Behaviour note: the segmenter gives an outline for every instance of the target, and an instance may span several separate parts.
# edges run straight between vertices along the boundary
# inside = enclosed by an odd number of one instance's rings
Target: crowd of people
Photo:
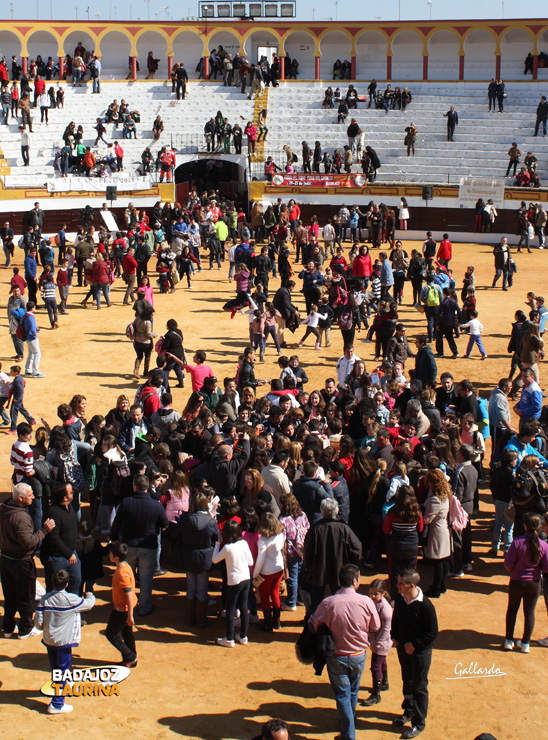
[[[126,232],[109,245],[106,233],[79,233],[71,269],[92,284],[98,309],[113,273],[127,276],[126,302],[134,298],[135,319],[127,330],[136,350],[135,379],[141,381],[133,398],[124,393],[89,419],[83,393],[57,406],[58,424],[39,423],[25,405],[21,365],[2,373],[2,418],[12,434],[13,495],[0,507],[1,575],[5,602],[3,636],[43,637],[53,669],[65,667],[81,612],[93,608],[93,583],[103,577],[105,557],[113,566],[113,608],[105,633],[127,667],[137,666],[138,644],[132,625],[154,612],[153,581],[168,569],[185,573],[184,622],[190,627],[208,624],[211,572],[219,576],[224,633],[216,641],[224,649],[248,644],[256,622],[268,635],[284,628],[282,613],[304,605],[308,624],[300,639],[300,650],[323,651],[338,710],[341,737],[354,740],[358,692],[367,648],[371,651],[372,689],[364,708],[377,705],[388,688],[387,653],[396,649],[403,679],[403,714],[393,722],[410,739],[425,730],[428,708],[428,675],[438,630],[434,600],[444,597],[453,579],[475,570],[477,544],[472,522],[480,507],[480,488],[488,479],[495,504],[490,557],[502,555],[510,580],[503,648],[529,653],[541,580],[548,578],[548,546],[541,535],[548,488],[545,477],[548,419],[539,382],[547,310],[542,296],[527,294],[528,313],[517,309],[509,338],[510,372],[482,399],[471,380],[439,369],[430,345],[435,336],[437,357],[443,357],[446,341],[454,358],[460,356],[454,338],[467,332],[466,358],[476,345],[485,359],[473,264],[466,269],[459,303],[451,270],[452,246],[447,233],[438,245],[429,232],[421,248],[408,252],[394,237],[396,210],[374,202],[365,210],[344,207],[323,228],[321,243],[317,218],[305,228],[297,202],[280,200],[263,214],[257,206],[248,216],[232,203],[192,192],[183,205],[156,206],[150,214],[127,206]],[[180,248],[163,284],[168,291],[176,269],[180,277],[202,267],[201,249],[208,249],[210,270],[224,260],[237,295],[223,307],[234,317],[242,309],[249,319],[237,365],[220,381],[203,348],[187,359],[183,328],[171,317],[161,337],[153,323],[154,303],[147,262],[155,257],[161,286],[163,261]],[[36,300],[36,243],[43,261],[42,297],[49,312],[53,300],[47,286],[67,272],[71,251],[59,230],[58,254],[42,231],[43,213],[36,202],[24,239],[25,279],[14,269],[9,307],[10,331],[19,363],[27,350],[26,376],[42,377],[34,311]],[[313,389],[298,354],[284,354],[300,326],[307,327],[299,346],[313,333],[317,349],[331,344],[331,327],[340,330],[344,352]],[[504,290],[512,286],[512,255],[506,237],[494,248],[494,288],[502,275]],[[411,342],[397,312],[404,300],[424,311],[425,329]],[[375,364],[369,368],[355,351],[354,340],[363,327],[376,337]],[[270,338],[276,349],[280,374],[266,382],[256,368]],[[33,617],[34,555],[38,553],[44,569],[47,591]],[[172,371],[183,388],[186,373],[191,379],[191,394],[179,413],[169,384]],[[366,573],[388,573],[388,579],[371,579],[368,597],[358,593],[361,566]],[[516,616],[523,603],[525,622],[521,640],[514,640]],[[72,710],[57,696],[47,708],[52,715]],[[404,199],[397,210],[401,228],[410,217]],[[297,278],[301,281],[305,310],[294,299]],[[418,561],[429,582],[423,591],[417,569]],[[9,223],[1,235],[9,259]],[[282,279],[278,289],[269,289],[271,274]],[[10,391],[13,398],[10,416],[4,409]]]

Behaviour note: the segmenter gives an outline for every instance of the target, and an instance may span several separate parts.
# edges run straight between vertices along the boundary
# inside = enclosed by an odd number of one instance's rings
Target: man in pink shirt
[[[193,360],[197,365],[187,365],[187,364],[170,353],[166,353],[167,357],[181,366],[190,374],[191,378],[193,392],[199,392],[204,384],[205,378],[215,376],[210,366],[204,364],[206,359],[206,353],[202,350],[198,350],[194,355]]]
[[[310,618],[308,624],[310,630],[315,631],[324,623],[331,631],[335,645],[334,654],[326,660],[329,678],[335,696],[341,732],[339,736],[340,740],[356,740],[355,717],[360,682],[366,659],[366,650],[369,645],[369,633],[380,629],[380,620],[374,603],[369,597],[357,593],[359,586],[360,571],[356,565],[348,564],[341,568],[339,578],[341,587],[334,595],[324,599]]]

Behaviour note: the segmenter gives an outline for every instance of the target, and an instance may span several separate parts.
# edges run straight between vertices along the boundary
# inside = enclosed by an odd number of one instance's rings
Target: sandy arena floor
[[[208,629],[190,633],[181,628],[184,578],[173,573],[155,580],[156,613],[137,622],[139,665],[120,686],[120,697],[74,698],[75,712],[65,717],[46,717],[46,701],[38,689],[49,678],[46,651],[38,639],[0,641],[0,706],[1,736],[10,740],[38,735],[44,740],[63,736],[118,739],[130,735],[157,739],[178,736],[211,740],[247,740],[260,733],[261,723],[272,716],[282,717],[291,724],[291,738],[327,739],[338,733],[337,715],[326,673],[317,678],[312,668],[297,663],[293,645],[301,629],[302,611],[282,614],[283,629],[269,639],[252,624],[249,646],[226,651],[214,645],[214,638],[225,634],[222,619],[211,616]],[[453,582],[446,596],[436,602],[440,628],[430,675],[430,710],[424,739],[470,740],[484,730],[503,740],[545,736],[545,723],[538,711],[539,687],[544,685],[546,652],[533,644],[530,655],[502,652],[507,579],[501,560],[486,559],[492,518],[491,496],[487,489],[482,496],[482,513],[474,522],[475,572]],[[51,331],[45,310],[37,312],[45,378],[28,380],[24,404],[34,416],[56,423],[55,408],[78,392],[87,395],[89,417],[112,409],[119,393],[133,394],[137,384],[130,378],[135,354],[123,331],[134,316],[130,308],[121,306],[123,282],[115,281],[112,309],[81,309],[83,289],[72,289],[69,316],[60,317],[60,329]],[[527,290],[548,294],[548,286],[544,281],[546,252],[516,255],[518,270],[512,291],[488,290],[494,273],[491,248],[475,245],[456,245],[451,266],[459,289],[466,265],[476,265],[478,310],[486,330],[484,343],[490,359],[480,362],[478,353],[469,360],[440,360],[437,371],[451,370],[457,380],[470,377],[485,394],[509,371],[508,336],[514,311],[523,307]],[[247,344],[247,318],[238,314],[232,322],[219,308],[234,292],[224,269],[197,274],[192,292],[179,284],[175,295],[156,296],[156,329],[163,332],[167,319],[177,318],[188,350],[204,349],[219,379],[235,373],[237,356]],[[119,660],[119,656],[102,634],[110,608],[109,574],[97,586],[97,605],[89,615],[80,648],[74,651],[76,666],[96,666]],[[391,690],[383,694],[382,703],[372,708],[358,707],[358,736],[374,740],[400,734],[390,724],[400,710],[401,690],[396,652],[388,657]],[[310,346],[298,352],[310,378],[307,390],[321,387],[343,350],[339,332],[332,331],[332,347],[317,353]],[[411,338],[425,329],[423,315],[405,305],[400,314]],[[2,491],[9,492],[10,470],[8,455],[12,439],[5,433],[0,440]],[[503,676],[456,680],[456,671],[473,664],[479,669],[495,668]],[[267,348],[267,363],[257,367],[257,376],[269,379],[279,376],[274,349]],[[0,357],[8,373],[13,350],[4,317]],[[373,368],[373,344],[361,342],[364,332],[356,338],[356,353]],[[539,602],[534,640],[548,633],[543,601]],[[181,411],[190,391],[174,389],[175,407]],[[10,270],[2,270],[0,279],[6,302]],[[370,672],[365,670],[361,686],[370,686]],[[16,248],[16,264],[22,265],[22,252]],[[466,338],[459,339],[459,350],[464,353]],[[426,586],[431,572],[422,567]],[[367,573],[364,585],[375,575]],[[405,300],[411,302],[407,284]],[[218,596],[217,581],[211,591]],[[408,253],[415,244],[405,243]]]

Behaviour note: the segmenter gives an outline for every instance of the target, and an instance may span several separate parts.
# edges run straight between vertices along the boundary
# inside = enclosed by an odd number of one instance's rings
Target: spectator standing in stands
[[[30,141],[29,132],[27,132],[24,125],[20,125],[19,128],[21,140],[21,153],[23,161],[23,165],[26,167],[30,166],[30,156],[29,158]],[[29,128],[29,131],[32,132],[32,128]]]
[[[516,142],[512,142],[512,145],[508,152],[509,161],[506,173],[506,177],[509,177],[511,168],[513,168],[513,175],[515,179],[517,167],[520,160],[521,152],[518,147]]]
[[[454,140],[454,134],[455,128],[458,124],[458,113],[452,105],[449,111],[443,114],[447,119],[447,140],[453,142]]]
[[[541,123],[543,128],[543,136],[546,136],[548,113],[548,102],[546,96],[542,95],[537,107],[535,129],[534,136],[537,136]],[[514,173],[515,175],[515,168]]]

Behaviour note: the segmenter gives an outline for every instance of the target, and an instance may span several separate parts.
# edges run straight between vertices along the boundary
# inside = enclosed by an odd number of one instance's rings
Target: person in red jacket
[[[440,243],[437,254],[437,261],[441,264],[447,268],[452,257],[452,244],[449,240],[449,236],[446,232],[443,236],[443,239]]]
[[[135,292],[136,272],[138,264],[134,257],[134,248],[130,247],[126,255],[122,259],[122,269],[123,271],[122,276],[127,285],[127,287],[123,302],[124,305],[129,305],[131,301],[135,301]]]
[[[170,149],[169,147],[165,147],[163,151],[160,155],[160,182],[163,182],[165,174],[167,183],[172,181],[172,173],[175,166],[176,160],[176,156],[174,150]]]
[[[352,265],[352,272],[354,277],[358,278],[365,279],[366,285],[369,281],[370,275],[371,277],[373,267],[371,258],[369,254],[369,248],[365,245],[361,245],[358,255],[354,259]]]
[[[104,296],[108,307],[111,307],[110,296],[110,263],[106,261],[101,253],[97,251],[96,259],[92,266],[91,277],[95,298],[97,305],[97,310],[101,309],[101,292]]]
[[[61,259],[59,268],[56,276],[56,280],[60,298],[59,309],[60,314],[65,315],[67,314],[66,308],[69,292],[69,284],[68,261],[66,258]]]
[[[336,256],[332,257],[330,264],[330,267],[333,273],[337,272],[343,274],[347,272],[348,266],[347,260],[344,256],[343,250],[340,246],[336,251]]]

